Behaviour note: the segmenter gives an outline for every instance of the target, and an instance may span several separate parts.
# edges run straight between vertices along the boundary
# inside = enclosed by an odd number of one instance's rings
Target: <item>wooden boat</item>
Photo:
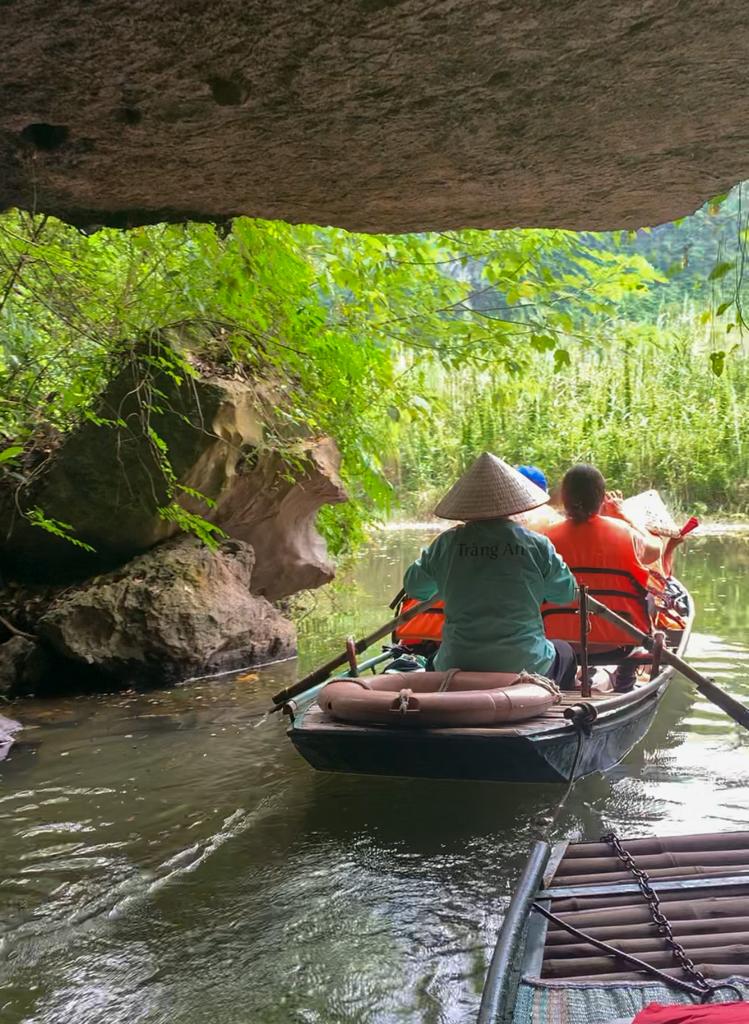
[[[316,769],[378,775],[496,781],[555,782],[567,783],[591,773],[606,770],[618,763],[647,732],[674,671],[670,666],[658,668],[644,662],[633,690],[628,693],[593,694],[583,700],[579,693],[565,692],[561,701],[530,720],[486,727],[438,728],[414,731],[371,725],[358,725],[334,720],[315,700],[323,684],[296,701],[288,701],[283,708],[291,718],[288,735],[299,753]],[[680,656],[686,651],[695,612],[689,594],[681,587],[685,628],[666,630],[666,645]],[[389,650],[356,666],[356,673],[381,671],[395,659]]]
[[[749,998],[749,832],[619,840],[613,835],[600,842],[560,843],[553,847],[539,841],[534,847],[504,919],[485,984],[477,1024],[542,1024],[556,1022],[594,1022],[624,1024],[649,1003],[677,1004],[699,1002],[710,987],[709,998],[720,1002]],[[666,922],[657,927],[653,919],[653,903],[632,867],[643,870]],[[699,973],[690,972],[666,940],[668,930]]]

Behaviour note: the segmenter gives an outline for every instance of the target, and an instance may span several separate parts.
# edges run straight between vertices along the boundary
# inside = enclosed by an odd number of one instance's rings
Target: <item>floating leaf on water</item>
[[[260,676],[256,673],[248,672],[235,677],[235,682],[251,682],[256,681]]]

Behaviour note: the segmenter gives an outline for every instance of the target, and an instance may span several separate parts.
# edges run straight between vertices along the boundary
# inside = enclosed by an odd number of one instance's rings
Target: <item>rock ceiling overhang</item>
[[[292,0],[199,2],[0,0],[0,208],[14,205],[51,213],[85,227],[199,218],[220,220],[238,214],[340,225],[357,230],[393,232],[429,228],[536,226],[605,229],[655,224],[684,214],[749,174],[749,105],[746,82],[748,23],[740,5],[718,2],[498,0]]]

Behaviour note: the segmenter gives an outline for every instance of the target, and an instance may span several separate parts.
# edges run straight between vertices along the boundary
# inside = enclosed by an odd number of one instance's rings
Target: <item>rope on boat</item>
[[[539,686],[544,689],[557,698],[556,703],[561,702],[561,691],[558,685],[554,681],[547,677],[536,673],[531,673],[523,669],[512,682],[511,686],[529,683]]]
[[[398,707],[398,711],[402,714],[406,714],[409,709],[410,701],[413,691],[409,689],[402,689],[399,693],[397,698],[399,702]]]
[[[575,727],[578,735],[578,742],[575,756],[568,780],[568,789],[563,798],[562,803],[566,800],[570,792],[576,781],[576,772],[582,751],[583,746],[586,736],[586,731],[579,722],[574,722]]]
[[[585,740],[590,733],[589,729],[585,729],[582,724],[573,719],[571,719],[578,735],[576,751],[567,781],[566,788],[553,813],[542,833],[541,837],[544,842],[551,843],[550,836],[553,831],[571,793],[579,780],[576,775]]]
[[[439,686],[438,692],[447,692],[455,676],[461,669],[456,668],[451,668],[445,672],[444,677]]]

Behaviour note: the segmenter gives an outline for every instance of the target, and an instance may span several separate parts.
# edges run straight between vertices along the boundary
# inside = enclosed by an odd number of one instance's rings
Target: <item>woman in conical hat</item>
[[[437,537],[405,573],[404,586],[408,595],[422,600],[439,594],[445,603],[445,622],[442,642],[435,659],[435,668],[509,672],[528,670],[556,680],[563,688],[574,689],[576,665],[573,648],[563,641],[550,642],[545,637],[540,608],[544,600],[565,605],[573,600],[576,587],[574,577],[546,537],[536,534],[509,518],[547,503],[550,495],[498,457],[486,452],[477,459],[436,506],[435,514],[461,523]]]

